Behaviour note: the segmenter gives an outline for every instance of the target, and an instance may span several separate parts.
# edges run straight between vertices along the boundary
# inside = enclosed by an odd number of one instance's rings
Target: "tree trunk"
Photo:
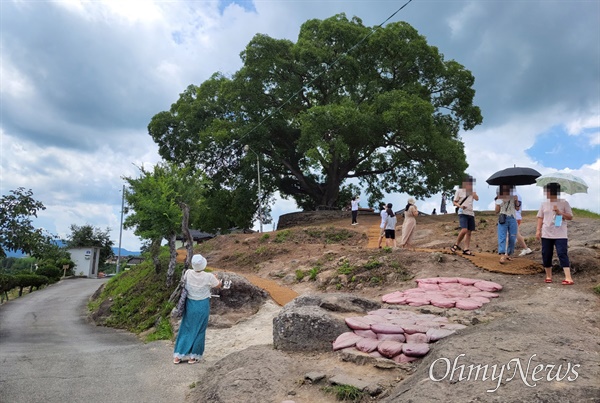
[[[161,270],[161,266],[159,257],[160,249],[160,245],[162,238],[156,238],[151,241],[150,250],[151,257],[153,261],[155,269],[155,274],[159,274]]]
[[[186,258],[184,266],[184,271],[191,268],[191,260],[194,252],[193,249],[193,239],[189,227],[189,221],[190,209],[188,205],[184,203],[179,203],[182,210],[182,232],[185,239],[186,253]]]
[[[169,235],[168,242],[170,252],[170,256],[168,268],[167,273],[167,281],[166,283],[167,287],[171,287],[173,284],[173,279],[175,271],[177,253],[176,250],[176,234],[172,233],[174,234]]]

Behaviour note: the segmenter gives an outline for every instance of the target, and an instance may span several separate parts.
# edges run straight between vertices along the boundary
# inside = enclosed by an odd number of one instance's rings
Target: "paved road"
[[[105,280],[85,279],[74,279],[63,281],[0,306],[0,403],[62,402],[109,403],[130,402],[182,402],[192,383],[199,380],[202,365],[172,364],[172,344],[164,341],[145,344],[132,334],[122,331],[92,325],[85,320],[87,300]]]

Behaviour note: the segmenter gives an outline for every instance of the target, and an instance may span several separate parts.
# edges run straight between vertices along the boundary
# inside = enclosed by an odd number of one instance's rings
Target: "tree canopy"
[[[449,188],[458,183],[467,166],[460,130],[470,130],[483,121],[480,110],[474,103],[474,77],[465,67],[453,60],[448,60],[408,23],[399,22],[376,28],[365,27],[359,17],[348,20],[343,13],[324,20],[309,20],[302,25],[297,42],[256,34],[241,54],[243,65],[231,78],[217,73],[199,86],[190,85],[168,111],[160,112],[152,118],[148,128],[164,160],[183,165],[198,167],[223,188],[232,188],[255,183],[255,156],[244,152],[244,145],[248,145],[260,158],[263,198],[267,198],[277,189],[283,197],[292,196],[300,207],[313,209],[320,205],[333,206],[339,202],[340,192],[347,192],[348,180],[356,178],[373,200],[381,198],[384,192],[405,192],[417,197],[426,197]]]
[[[38,211],[45,210],[43,203],[34,199],[32,190],[21,187],[15,190],[11,190],[8,195],[3,195],[0,201],[0,257],[6,257],[6,250],[19,251],[28,254],[34,252],[41,242],[47,242],[47,237],[43,234],[43,230],[33,226],[32,217],[37,217]]]
[[[67,237],[67,247],[100,247],[100,254],[99,258],[100,264],[104,264],[108,259],[114,255],[112,248],[114,243],[110,238],[110,227],[103,230],[88,224],[80,226],[73,224],[69,227],[71,232]]]

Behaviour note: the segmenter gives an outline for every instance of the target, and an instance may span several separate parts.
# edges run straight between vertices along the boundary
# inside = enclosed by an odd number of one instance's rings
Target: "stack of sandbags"
[[[450,335],[466,326],[449,322],[447,317],[430,314],[418,314],[413,312],[394,309],[380,309],[368,312],[366,316],[345,318],[346,323],[351,330],[342,334],[333,342],[333,351],[348,348],[354,348],[375,357],[382,357],[394,360],[399,363],[411,362],[429,353],[429,344]]]
[[[403,291],[397,291],[383,296],[382,301],[389,304],[397,304],[415,306],[431,305],[442,308],[456,308],[470,310],[481,308],[484,303],[489,303],[491,298],[495,298],[499,296],[496,292],[502,289],[501,285],[494,282],[475,279],[455,277],[437,277],[435,278],[426,278],[416,280],[419,287]]]

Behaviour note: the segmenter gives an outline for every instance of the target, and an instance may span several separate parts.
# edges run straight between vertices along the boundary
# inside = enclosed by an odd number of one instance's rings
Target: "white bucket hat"
[[[205,270],[205,269],[207,265],[207,261],[202,255],[198,254],[197,254],[192,257],[191,264],[194,271],[199,272]]]

